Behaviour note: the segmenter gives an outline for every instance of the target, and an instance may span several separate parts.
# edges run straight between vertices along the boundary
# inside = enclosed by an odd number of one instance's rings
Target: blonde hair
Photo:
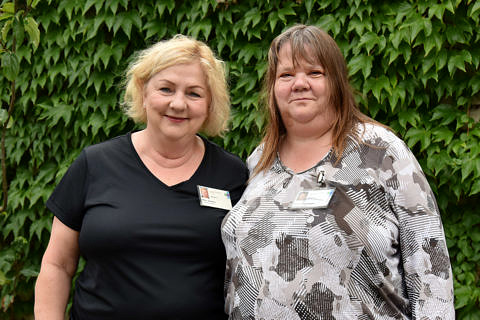
[[[287,43],[291,44],[293,64],[298,64],[300,58],[312,63],[320,63],[324,69],[327,78],[330,95],[329,100],[335,111],[333,127],[333,139],[332,143],[334,155],[339,159],[343,153],[348,136],[356,137],[355,124],[376,122],[361,112],[358,108],[354,99],[354,95],[349,83],[347,67],[345,60],[338,46],[332,37],[322,30],[313,26],[297,25],[288,29],[274,39],[271,44],[268,55],[268,66],[263,89],[263,103],[266,110],[268,122],[262,142],[263,146],[263,152],[255,169],[254,175],[271,167],[279,149],[282,137],[286,134],[286,129],[283,123],[275,98],[274,89],[280,49]]]
[[[211,136],[221,135],[226,129],[230,114],[230,101],[226,79],[226,75],[224,62],[216,58],[210,48],[203,42],[181,35],[176,35],[172,39],[159,42],[148,48],[139,52],[135,59],[126,72],[124,102],[126,114],[136,122],[145,123],[147,121],[145,109],[143,107],[143,93],[144,87],[148,80],[157,73],[167,68],[177,64],[186,64],[198,61],[206,77],[208,89],[211,95],[211,99],[207,118],[199,131]]]

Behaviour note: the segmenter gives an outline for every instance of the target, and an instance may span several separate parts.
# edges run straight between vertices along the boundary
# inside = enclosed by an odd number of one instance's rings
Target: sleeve
[[[255,168],[259,161],[263,151],[263,145],[259,145],[248,157],[246,163],[250,174],[252,174]]]
[[[404,142],[399,139],[392,144],[383,159],[382,168],[385,178],[384,183],[391,206],[399,221],[399,233],[401,253],[404,271],[404,279],[411,309],[412,319],[455,319],[452,272],[441,219],[434,195],[418,162]]]
[[[85,150],[83,150],[77,159],[72,164],[56,187],[46,203],[47,208],[63,223],[67,226],[77,231],[80,231],[84,213],[87,178],[88,169]]]
[[[246,187],[247,182],[249,178],[249,172],[244,162],[239,159],[240,165],[238,169],[238,175],[234,175],[239,177],[238,178],[236,183],[235,183],[233,188],[231,190],[231,194],[232,206],[234,206],[240,199]]]

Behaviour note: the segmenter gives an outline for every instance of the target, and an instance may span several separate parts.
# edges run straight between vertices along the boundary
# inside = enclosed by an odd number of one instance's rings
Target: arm
[[[35,288],[35,300],[34,311],[36,320],[48,319],[51,320],[55,319],[62,320],[65,318],[65,312],[69,296],[71,286],[71,282],[77,268],[79,255],[78,232],[66,226],[55,217],[53,221],[50,239],[47,248],[43,257],[40,271]]]
[[[402,143],[395,146],[395,150],[389,157],[384,159],[385,168],[389,168],[384,172],[390,172],[391,181],[395,180],[399,183],[392,183],[387,188],[391,197],[392,207],[399,219],[399,233],[404,273],[404,279],[412,313],[412,319],[454,319],[453,290],[452,272],[440,215],[434,196],[420,166],[415,158],[405,145]]]

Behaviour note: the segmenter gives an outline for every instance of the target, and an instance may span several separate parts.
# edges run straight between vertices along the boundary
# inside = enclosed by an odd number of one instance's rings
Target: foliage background
[[[436,195],[443,219],[454,275],[457,319],[480,319],[480,289],[478,285],[480,274],[480,215],[477,208],[480,200],[480,129],[474,119],[478,113],[480,82],[480,41],[479,28],[480,2],[468,0],[424,1],[330,0],[264,1],[242,0],[223,1],[125,0],[42,0],[32,12],[40,31],[39,47],[28,45],[28,22],[20,17],[13,30],[2,31],[3,45],[15,45],[19,71],[15,83],[16,101],[6,135],[8,208],[0,214],[0,319],[21,319],[30,317],[33,309],[33,288],[43,252],[48,242],[52,216],[43,205],[56,184],[83,147],[135,129],[135,125],[123,115],[120,107],[122,74],[134,52],[180,32],[206,41],[228,65],[233,108],[231,131],[217,143],[245,158],[258,143],[264,123],[258,100],[261,83],[266,67],[266,53],[271,40],[288,26],[298,23],[314,24],[328,31],[336,40],[347,59],[353,86],[359,93],[358,100],[364,112],[393,128],[411,147],[421,164]],[[3,59],[0,77],[1,120],[5,121],[4,115],[12,93],[6,72],[11,69]],[[6,20],[0,19],[0,27],[5,30]],[[12,44],[13,32],[17,36],[16,44]],[[15,0],[20,5],[26,1]]]

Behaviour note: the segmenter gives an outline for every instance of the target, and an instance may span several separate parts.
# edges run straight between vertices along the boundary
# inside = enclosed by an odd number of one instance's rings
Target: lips
[[[297,97],[299,98],[294,98],[289,101],[291,102],[295,102],[308,101],[313,100],[313,98],[305,97]]]
[[[176,123],[181,122],[186,120],[189,118],[178,117],[167,115],[164,116],[169,119],[169,120],[173,122],[178,122]]]

